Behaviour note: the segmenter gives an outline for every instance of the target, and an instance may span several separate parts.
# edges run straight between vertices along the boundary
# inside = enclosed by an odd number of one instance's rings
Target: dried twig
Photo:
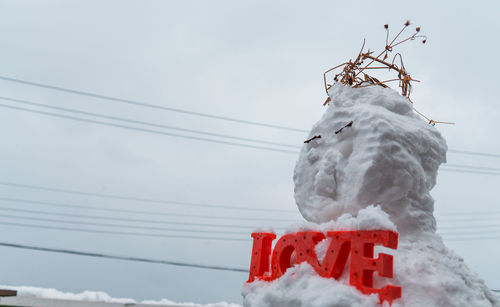
[[[348,127],[351,127],[353,125],[353,121],[350,121],[350,122],[341,128],[335,131],[335,134],[337,134],[341,132],[342,132],[342,130]]]
[[[307,144],[308,143],[312,141],[313,140],[321,138],[321,135],[316,135],[311,138],[303,142]]]
[[[336,66],[324,72],[324,84],[326,93],[333,84],[327,84],[327,74],[340,68],[340,72],[334,75],[333,80],[352,87],[362,87],[378,85],[384,87],[388,87],[386,83],[394,81],[398,81],[401,89],[401,94],[406,97],[412,103],[410,96],[412,91],[412,81],[421,82],[412,78],[405,68],[401,53],[396,53],[390,63],[386,61],[393,49],[395,47],[410,40],[421,38],[421,42],[425,44],[427,40],[426,36],[420,34],[421,27],[416,27],[414,32],[405,38],[399,38],[410,25],[410,21],[406,21],[403,27],[393,39],[389,42],[389,24],[384,25],[386,32],[385,48],[375,57],[370,49],[364,53],[365,40],[358,55],[354,61],[350,60],[342,64]],[[385,80],[380,80],[372,75],[371,73],[381,69],[386,69],[397,73],[397,78]],[[431,123],[449,123],[436,121],[431,120]],[[323,105],[331,101],[329,96]],[[399,66],[395,63],[398,58]],[[368,61],[367,65],[364,61]],[[374,66],[375,62],[378,66]]]

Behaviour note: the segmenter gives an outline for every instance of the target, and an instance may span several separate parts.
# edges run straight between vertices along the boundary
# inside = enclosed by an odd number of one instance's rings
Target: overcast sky
[[[409,73],[423,82],[415,85],[412,97],[417,108],[434,119],[458,122],[452,126],[438,125],[450,149],[500,154],[498,86],[499,61],[494,58],[499,47],[498,1],[414,1],[410,2],[340,1],[8,1],[0,0],[0,76],[24,80],[180,109],[307,130],[321,117],[325,95],[322,82],[323,71],[356,56],[364,37],[368,48],[377,50],[384,45],[384,23],[397,31],[408,18],[429,37],[426,45],[415,42],[401,47]],[[96,118],[0,99],[0,208],[0,241],[14,243],[242,268],[249,266],[251,243],[248,239],[253,226],[286,226],[277,219],[300,220],[293,196],[293,170],[298,154],[215,143],[96,124],[6,108],[10,106],[92,119]],[[131,297],[138,300],[167,298],[177,301],[213,302],[223,300],[241,303],[240,288],[247,274],[91,258],[0,247],[0,284],[54,287],[63,291],[102,290],[116,297]],[[459,234],[444,236],[446,244],[460,254],[474,271],[485,279],[490,288],[500,288],[500,217],[497,198],[500,175],[442,171],[433,192],[438,226],[443,234],[454,232]],[[300,146],[308,133],[245,124],[132,105],[0,80],[0,96],[170,126]],[[287,212],[228,209],[96,197],[8,186],[5,182],[87,192],[223,206],[286,210]],[[28,225],[139,233],[234,238],[242,241],[154,237],[33,228]],[[447,163],[500,169],[500,158],[449,153]],[[127,123],[127,126],[278,149],[273,146]],[[196,217],[169,217],[160,213],[262,219],[252,221]],[[47,203],[125,210],[142,210],[150,214],[105,211],[93,208],[70,208]],[[177,232],[136,227],[158,227],[193,230],[198,232]],[[160,224],[153,221],[212,225],[208,226]],[[111,219],[144,219],[154,222],[142,223]],[[77,223],[113,224],[122,226],[83,225]],[[47,202],[43,204],[25,203],[26,199]],[[298,151],[288,146],[280,149]]]

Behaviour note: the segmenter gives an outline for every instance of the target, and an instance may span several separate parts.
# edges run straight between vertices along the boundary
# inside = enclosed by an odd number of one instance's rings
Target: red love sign
[[[393,300],[401,297],[401,287],[389,285],[379,289],[373,287],[373,273],[377,272],[379,276],[393,278],[393,256],[379,252],[378,258],[374,258],[374,245],[381,245],[388,248],[397,249],[398,233],[387,230],[359,230],[357,231],[331,231],[326,234],[316,231],[308,231],[286,234],[282,236],[272,249],[272,242],[276,237],[275,233],[258,232],[252,233],[253,245],[249,278],[247,282],[253,282],[256,278],[265,281],[272,281],[282,276],[288,268],[292,266],[291,261],[292,255],[295,251],[296,264],[306,262],[310,264],[319,275],[325,278],[333,278],[337,279],[341,276],[350,255],[349,278],[349,283],[365,294],[371,294],[375,293],[379,295],[380,302],[387,301],[391,304]],[[323,261],[320,263],[315,251],[316,244],[329,237],[330,243]]]

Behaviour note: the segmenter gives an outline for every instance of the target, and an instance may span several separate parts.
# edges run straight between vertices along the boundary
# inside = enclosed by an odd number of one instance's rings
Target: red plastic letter
[[[317,272],[318,270],[319,262],[315,251],[315,247],[317,243],[325,239],[325,235],[321,232],[315,231],[308,231],[306,232],[298,232],[294,240],[295,244],[296,254],[296,263],[308,262]]]
[[[316,260],[316,265],[313,266],[318,274],[323,277],[327,278],[332,277],[337,279],[341,276],[348,258],[350,249],[350,245],[351,233],[344,231],[337,231],[333,232],[328,232],[327,234],[331,239],[329,246],[321,265],[320,265],[318,260]]]
[[[392,301],[400,297],[402,292],[401,287],[388,285],[380,289],[373,288],[373,274],[376,270],[379,276],[393,278],[393,256],[379,252],[379,258],[374,259],[374,244],[381,244],[387,248],[397,249],[398,235],[396,232],[386,230],[368,231],[352,231],[353,235],[351,243],[350,277],[349,282],[364,294],[378,293],[380,302],[385,300],[392,304]]]
[[[272,247],[272,242],[277,236],[273,233],[252,233],[253,240],[253,244],[251,262],[250,271],[249,276],[248,283],[253,282],[257,278],[262,278],[269,269],[269,263]]]
[[[278,240],[273,250],[271,259],[271,276],[270,280],[274,280],[282,276],[289,267],[291,267],[291,259],[292,253],[300,248],[300,245],[298,241],[297,234],[285,234]]]

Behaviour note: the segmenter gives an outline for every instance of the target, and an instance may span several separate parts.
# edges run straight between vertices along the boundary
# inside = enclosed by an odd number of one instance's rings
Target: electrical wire
[[[147,122],[119,117],[83,111],[81,110],[66,108],[43,104],[30,101],[17,99],[8,97],[0,96],[0,99],[18,103],[61,111],[90,116],[124,122],[129,123],[149,126],[153,127],[173,130],[191,133],[231,139],[250,142],[259,143],[267,145],[270,145],[286,147],[297,149],[301,149],[301,146],[276,142],[267,141],[256,139],[233,136],[224,134],[214,133],[204,131],[189,129],[166,125]]]
[[[60,193],[89,196],[102,198],[126,200],[150,203],[169,204],[192,205],[205,207],[226,208],[241,210],[264,211],[262,212],[274,211],[298,214],[293,210],[282,210],[265,208],[243,207],[224,206],[205,204],[198,204],[165,200],[161,200],[110,194],[95,193],[72,190],[50,187],[3,181],[0,181],[0,185],[24,189],[39,190]],[[117,210],[117,212],[142,213],[147,214],[147,211],[117,209],[110,209],[95,207],[91,207],[76,205],[71,205],[58,203],[37,201],[21,199],[0,197],[0,200],[6,201],[31,203],[64,207],[73,207],[94,209],[104,211]],[[481,219],[471,217],[471,214],[465,213],[461,215],[456,213],[455,214],[441,215],[437,216],[440,222],[447,222],[447,219],[456,220],[465,220],[470,221],[479,220],[479,221],[496,219],[496,217],[491,216],[491,212],[484,212],[486,216]],[[233,216],[223,217],[208,215],[192,215],[193,217],[212,218],[217,218],[231,220],[263,220],[286,222],[294,222],[298,220],[289,219],[265,218],[242,218]],[[164,215],[179,216],[185,216],[182,214],[173,214],[167,213]],[[155,215],[163,215],[159,212],[149,212]]]
[[[266,141],[257,139],[247,138],[216,133],[207,132],[198,130],[188,129],[166,125],[153,123],[106,115],[79,110],[43,104],[30,101],[12,98],[10,97],[0,96],[0,99],[29,105],[57,110],[61,111],[107,119],[129,123],[149,126],[154,127],[180,131],[185,132],[205,135],[251,142],[269,145],[280,146],[298,149],[302,148],[301,146],[276,142]],[[490,171],[500,171],[500,168],[496,168],[476,166],[453,164],[445,164],[445,170],[452,170],[447,167],[456,168],[461,168]]]
[[[448,152],[453,153],[468,155],[482,156],[487,157],[496,158],[500,158],[500,154],[496,154],[480,152],[470,151],[460,150],[452,149],[448,149]]]
[[[109,126],[125,129],[139,131],[149,133],[169,136],[213,143],[242,147],[286,153],[297,154],[299,151],[294,151],[276,148],[266,147],[253,145],[219,140],[179,134],[162,131],[148,129],[137,127],[130,126],[107,122],[100,121],[89,119],[66,115],[55,113],[17,107],[9,105],[0,104],[0,107],[26,112],[40,114],[55,117],[78,121],[91,123],[100,125]]]
[[[127,221],[135,222],[169,224],[169,221],[165,222],[153,220],[144,220],[96,216],[90,215],[70,214],[66,214],[55,212],[49,212],[34,210],[28,210],[16,208],[10,208],[0,207],[0,210],[39,214],[55,216],[72,217],[92,219]],[[75,221],[74,224],[111,227],[126,227],[140,229],[142,229],[176,231],[197,232],[236,234],[247,234],[243,232],[215,231],[192,230],[167,228],[153,227],[135,226],[97,223],[93,222],[92,223],[86,222]],[[466,232],[457,232],[439,233],[442,235],[447,236],[466,235],[489,234],[497,234],[499,232],[473,231],[477,229],[473,229]],[[206,226],[212,227],[251,228],[257,228],[252,226],[232,225],[223,225],[201,224],[173,222],[173,224],[179,225]],[[64,221],[56,219],[51,219],[6,215],[2,215],[3,218],[9,218],[28,219],[32,220],[65,223],[72,223],[72,221]],[[464,230],[463,225],[459,229]],[[477,227],[481,229],[485,227]]]
[[[215,228],[234,228],[251,229],[255,229],[255,226],[247,225],[240,225],[216,224],[198,223],[184,222],[166,221],[143,219],[127,218],[113,217],[93,215],[52,212],[36,210],[25,209],[5,207],[0,207],[0,211],[9,211],[27,213],[45,215],[77,218],[84,219],[113,221],[130,222],[138,223],[155,224],[175,225],[190,226],[210,227]]]
[[[46,218],[42,218],[16,215],[1,214],[0,219],[14,219],[61,223],[66,224],[82,225],[115,228],[136,229],[160,231],[184,232],[193,233],[204,233],[227,234],[236,234],[249,235],[250,231],[246,232],[230,231],[204,230],[195,229],[155,227],[147,226],[140,226],[124,224],[113,224],[93,222],[84,222],[76,220],[66,220]],[[500,229],[496,229],[488,231],[482,230],[476,232],[477,228],[482,229],[492,227],[493,226],[486,227],[462,227],[458,228],[445,228],[441,227],[437,230],[439,234],[445,236],[488,234],[500,234]],[[447,232],[439,232],[444,229],[445,230],[464,230],[469,229],[469,231]],[[497,228],[499,225],[492,225]]]
[[[137,101],[98,94],[90,92],[45,84],[36,82],[19,79],[0,75],[0,79],[6,81],[42,88],[63,92],[111,101],[123,103],[161,110],[181,113],[227,121],[237,122],[237,123],[287,130],[297,132],[308,133],[310,130],[289,127],[259,122],[245,120],[222,116],[174,108]],[[452,153],[496,158],[500,158],[500,154],[487,153],[454,149],[448,149],[448,152]]]
[[[6,222],[0,221],[0,225],[21,227],[26,228],[45,229],[58,230],[79,232],[101,234],[121,235],[130,236],[152,237],[161,238],[170,238],[187,239],[210,240],[235,241],[241,241],[250,242],[250,233],[249,235],[249,239],[238,238],[228,237],[210,237],[204,236],[182,235],[156,234],[130,232],[116,231],[100,230],[81,228],[64,227],[60,226],[55,226],[32,224],[20,223]]]
[[[495,235],[493,236],[477,236],[467,237],[469,236],[461,237],[451,237],[443,236],[446,241],[468,241],[473,242],[471,241],[490,240],[496,240],[500,239],[500,235]]]
[[[85,91],[56,86],[30,81],[0,75],[0,79],[6,81],[42,88],[63,92],[111,101],[123,103],[161,110],[181,113],[198,116],[216,119],[220,120],[236,122],[238,123],[265,127],[286,130],[297,132],[308,133],[309,130],[264,123],[239,119],[228,117],[180,109],[147,103],[143,102],[103,95]],[[453,149],[448,149],[448,152],[452,153],[468,155],[484,156],[485,157],[500,158],[500,154],[496,154],[472,151]]]
[[[81,205],[32,200],[12,198],[0,197],[0,201],[8,202],[12,202],[24,204],[33,204],[37,205],[58,207],[74,209],[80,209],[102,211],[114,213],[124,213],[139,214],[157,216],[179,217],[215,219],[230,220],[257,221],[283,222],[292,223],[302,221],[302,219],[286,219],[270,218],[256,217],[224,216],[210,215],[188,214],[182,214],[167,212],[151,211],[133,210],[113,208],[105,208],[97,206]],[[496,219],[490,215],[499,215],[500,212],[491,211],[489,212],[451,213],[438,215],[440,229],[446,229],[463,228],[463,225],[459,226],[441,225],[442,223],[451,222],[456,218],[470,221],[472,215],[483,215],[487,220]],[[500,224],[484,224],[480,225],[471,225],[468,227],[477,228],[500,227]],[[480,216],[471,221],[483,221]],[[453,219],[450,221],[445,219],[447,218]],[[462,218],[466,215],[466,219]]]
[[[8,108],[16,110],[62,118],[72,120],[80,121],[126,129],[135,130],[143,132],[177,137],[222,144],[256,149],[294,154],[298,154],[300,152],[276,148],[258,146],[246,144],[203,138],[160,131],[124,125],[107,122],[98,121],[89,119],[71,116],[55,113],[23,108],[8,105],[0,104],[0,107]],[[455,169],[444,167],[440,170],[461,173],[476,174],[500,176],[500,172],[491,172],[467,170]],[[276,145],[283,146],[283,143],[273,143]],[[474,166],[463,166],[461,167],[474,168]],[[266,142],[270,144],[274,142]],[[484,169],[484,166],[479,168]]]
[[[201,218],[231,220],[256,221],[288,222],[295,222],[298,220],[273,218],[258,217],[252,218],[253,217],[230,216],[207,215],[193,214],[185,214],[166,212],[153,211],[133,210],[113,208],[105,208],[97,206],[85,205],[81,205],[62,203],[32,200],[12,198],[0,197],[0,201],[13,202],[27,204],[33,204],[37,205],[59,207],[66,208],[91,210],[102,211],[117,213],[127,213],[160,216],[178,217]]]
[[[500,224],[462,225],[459,226],[441,225],[437,228],[440,230],[451,230],[458,229],[462,230],[467,229],[486,229],[500,227]],[[69,206],[69,208],[76,208],[102,210],[114,213],[118,212],[131,213],[135,213],[139,212],[157,216],[158,215],[162,215],[162,212],[148,212],[133,210],[125,210],[105,208],[81,206]],[[34,201],[32,200],[23,200],[8,198],[4,198],[0,197],[0,201],[15,202],[26,204],[34,204],[51,205],[67,207],[67,205],[58,203]],[[184,231],[181,229],[170,229],[154,227],[132,226],[130,227],[132,228],[160,230]],[[57,213],[50,212],[29,210],[27,213],[29,213],[60,216],[61,213],[57,212]],[[173,216],[191,217],[218,218],[218,216],[212,216],[184,214],[174,214]],[[25,212],[27,211],[17,211],[24,209],[16,208],[10,208],[0,207],[0,210],[7,209],[7,211]],[[70,217],[87,218],[92,218],[95,216],[76,215],[71,213]],[[146,223],[150,220],[138,220],[142,223]],[[295,222],[298,222],[294,220],[282,220],[280,221]],[[244,219],[247,220],[263,220],[258,218],[253,219]],[[206,224],[199,225],[198,223],[193,226],[206,226]],[[493,218],[486,216],[486,220],[490,220]],[[258,228],[255,226],[249,226],[246,228]],[[108,224],[98,224],[104,226],[111,226]],[[127,227],[127,225],[118,225],[121,227]],[[228,227],[232,227],[235,225],[224,225]],[[219,233],[228,233],[226,230]],[[138,222],[135,218],[132,222]],[[275,229],[283,229],[281,226]],[[273,221],[273,219],[266,219],[269,221]],[[166,216],[171,216],[168,212]],[[227,219],[232,219],[232,217],[227,217]],[[248,232],[240,233],[238,234],[245,234]],[[241,217],[235,217],[236,220]],[[216,233],[218,231],[210,231]],[[487,212],[482,214],[488,214]],[[62,215],[66,217],[68,215]],[[108,219],[105,216],[104,219]],[[60,221],[59,219],[54,221]],[[91,225],[97,225],[96,223]],[[6,215],[2,215],[1,217]]]
[[[441,235],[446,236],[458,236],[477,235],[500,235],[500,231],[496,230],[495,232],[494,230],[488,231],[482,230],[476,231],[472,230],[466,231],[444,232],[445,233],[437,232]]]
[[[483,221],[496,220],[500,220],[500,217],[496,216],[473,217],[468,216],[438,216],[439,221],[442,222],[449,222],[447,223],[461,221],[461,222],[465,221],[468,222]]]
[[[494,215],[499,215],[500,213],[500,211],[480,211],[478,212],[451,212],[441,213],[437,215],[440,216],[449,216],[447,217],[456,216],[467,216],[469,217],[475,215],[485,215],[489,216]]]
[[[204,233],[227,234],[235,234],[250,235],[250,232],[225,231],[211,230],[207,230],[205,229],[201,230],[197,229],[175,228],[157,227],[145,226],[141,226],[122,224],[113,224],[93,222],[84,222],[76,220],[63,220],[59,219],[43,218],[24,216],[13,215],[5,214],[0,215],[0,219],[9,219],[26,220],[67,224],[77,225],[96,226],[113,228],[138,229],[146,230],[163,231],[179,232],[198,233]]]
[[[227,231],[197,230],[194,230],[171,228],[153,227],[141,226],[119,225],[96,223],[81,222],[75,221],[76,224],[92,225],[103,226],[128,228],[173,231],[198,232],[221,233],[231,233]],[[460,226],[441,225],[438,227],[438,231],[445,230],[461,230],[468,229],[472,230],[498,228],[500,224],[463,225],[462,223]],[[22,200],[7,198],[0,198],[0,201],[4,201],[8,202],[11,201],[20,203],[50,205],[61,206],[66,207],[66,205],[57,203],[33,201],[34,200]],[[69,206],[69,208],[80,208],[87,209],[92,208],[96,210],[101,210],[117,213],[115,212],[134,213],[141,212],[143,211],[112,209],[96,207],[78,206]],[[66,223],[73,223],[72,221],[52,220],[28,217],[27,219],[42,221],[52,221]],[[187,215],[179,214],[183,217],[199,217],[220,218],[216,216],[193,215],[185,214]],[[162,212],[145,212],[146,214],[155,215],[162,215]],[[250,232],[233,232],[235,234],[247,234]],[[282,227],[272,227],[277,230],[282,230]],[[282,221],[297,222],[293,220],[280,220]],[[50,212],[43,212],[48,215],[53,214]],[[4,213],[0,218],[8,216]],[[257,218],[248,220],[262,220]],[[38,210],[35,214],[40,214]],[[168,212],[166,216],[171,216]],[[24,218],[19,216],[18,216],[15,218]],[[273,221],[272,219],[268,219],[266,220]],[[15,210],[19,210],[19,208],[15,208]],[[180,216],[175,214],[172,216]],[[232,219],[232,217],[228,217],[228,219]],[[33,213],[32,211],[27,213]],[[83,217],[79,216],[77,217],[81,218]],[[237,219],[240,217],[234,217]],[[249,229],[253,227],[248,227]]]
[[[447,163],[443,166],[454,168],[461,168],[481,170],[491,171],[495,171],[500,172],[500,168],[487,167],[475,166],[468,165],[454,164],[449,164]]]
[[[127,256],[123,256],[100,253],[89,252],[57,248],[53,248],[21,244],[4,242],[0,242],[0,246],[14,248],[56,253],[91,257],[118,260],[149,263],[169,265],[186,267],[195,268],[237,272],[248,273],[250,270],[239,268],[200,264],[182,262],[165,260],[160,260],[147,258]],[[489,290],[495,292],[500,292],[500,290],[494,289]]]
[[[168,204],[186,206],[196,207],[219,208],[235,210],[252,211],[277,212],[286,213],[292,213],[296,214],[297,212],[293,210],[275,209],[270,208],[252,207],[231,206],[225,205],[220,205],[201,203],[184,202],[168,200],[151,199],[147,198],[126,196],[111,194],[88,192],[48,187],[4,181],[0,181],[0,185],[26,189],[37,190],[68,194],[89,196],[101,198],[115,199],[131,201],[136,201],[148,203],[163,204]]]
[[[469,170],[457,169],[442,167],[444,168],[440,168],[441,171],[449,172],[453,172],[467,174],[473,174],[488,175],[499,176],[500,174],[500,172],[493,172],[475,171]]]
[[[152,263],[196,268],[239,272],[248,273],[250,270],[245,269],[222,266],[199,264],[182,262],[165,260],[159,260],[139,257],[123,256],[100,253],[89,252],[56,248],[53,248],[37,246],[21,244],[4,242],[0,242],[0,246],[7,247],[40,251],[84,256],[130,261]]]
[[[500,227],[500,224],[492,224],[472,225],[466,225],[465,228],[463,224],[459,225],[461,226],[438,226],[438,231],[441,230],[447,230],[462,229],[460,230],[467,229],[486,229]]]
[[[228,117],[192,111],[169,107],[132,100],[108,96],[94,93],[55,86],[39,83],[4,76],[0,76],[0,79],[11,82],[59,91],[79,95],[95,98],[111,101],[144,107],[166,111],[174,112],[209,118],[220,120],[235,122],[243,124],[286,130],[305,133],[310,132],[306,130],[289,127],[246,120],[239,119]]]

